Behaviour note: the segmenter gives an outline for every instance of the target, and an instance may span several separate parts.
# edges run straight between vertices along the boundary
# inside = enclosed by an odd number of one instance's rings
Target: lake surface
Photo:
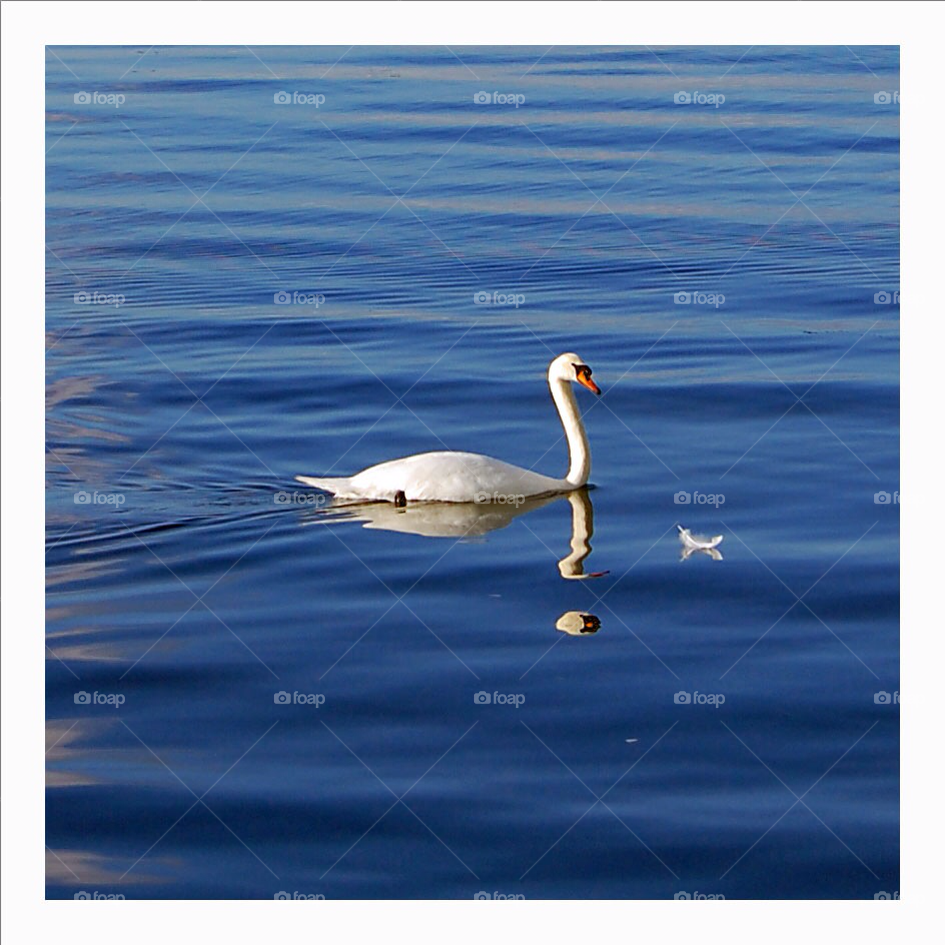
[[[51,48],[47,49],[47,895],[143,898],[687,898],[867,898],[899,889],[899,48]],[[574,350],[591,365],[604,397],[577,390],[594,456],[590,492],[543,503],[451,511],[333,508],[294,481],[295,474],[345,475],[394,456],[445,448],[477,451],[561,477],[568,457],[544,377],[551,358]],[[720,561],[700,551],[682,560],[676,525],[722,539]]]

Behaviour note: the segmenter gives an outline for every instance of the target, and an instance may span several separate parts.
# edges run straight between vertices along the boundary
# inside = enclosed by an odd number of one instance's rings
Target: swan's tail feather
[[[343,494],[349,489],[350,483],[350,478],[323,478],[304,476],[299,475],[294,478],[302,483],[336,495]]]

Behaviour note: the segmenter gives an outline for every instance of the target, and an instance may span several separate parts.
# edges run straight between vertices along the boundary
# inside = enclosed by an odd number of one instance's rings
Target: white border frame
[[[486,935],[506,941],[547,937],[555,941],[617,934],[672,936],[700,942],[763,939],[794,944],[799,935],[884,940],[917,931],[920,908],[931,929],[939,866],[932,838],[941,821],[937,806],[939,731],[934,709],[942,623],[936,584],[937,532],[945,526],[934,498],[939,472],[941,313],[938,308],[938,228],[943,217],[939,162],[941,5],[933,3],[303,3],[40,3],[11,1],[2,6],[2,251],[2,459],[3,775],[4,931],[62,936],[69,942],[186,938],[282,939],[288,934],[331,935],[346,941],[363,936],[478,943]],[[318,920],[265,902],[128,902],[120,908],[74,907],[44,900],[44,770],[38,755],[44,731],[44,660],[35,629],[44,625],[44,401],[43,292],[45,45],[142,43],[157,44],[351,45],[528,45],[901,44],[901,85],[907,86],[902,121],[902,265],[910,327],[902,333],[902,511],[902,677],[909,680],[902,736],[902,877],[907,906],[850,902],[747,902],[706,909],[653,901],[525,901],[510,907],[404,902],[321,902]]]

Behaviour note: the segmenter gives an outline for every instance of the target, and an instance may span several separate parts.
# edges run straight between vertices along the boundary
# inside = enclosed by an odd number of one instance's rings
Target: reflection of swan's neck
[[[570,383],[558,379],[548,380],[552,396],[563,426],[569,449],[570,465],[566,480],[571,486],[580,487],[587,483],[590,472],[590,450],[584,427],[579,414],[576,401]]]
[[[561,576],[567,579],[578,579],[584,577],[583,562],[591,552],[590,539],[593,534],[593,508],[585,490],[578,490],[567,495],[572,511],[571,553],[560,560],[558,565]]]

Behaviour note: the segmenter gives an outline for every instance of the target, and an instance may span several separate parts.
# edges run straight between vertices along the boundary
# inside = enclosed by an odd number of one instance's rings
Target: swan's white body
[[[297,476],[298,481],[331,493],[342,499],[368,501],[447,502],[508,503],[516,497],[529,497],[574,491],[587,483],[590,471],[590,454],[588,442],[570,383],[579,382],[599,395],[599,390],[590,377],[592,372],[576,354],[568,353],[559,356],[549,366],[548,383],[565,432],[570,456],[570,467],[565,479],[556,479],[480,454],[446,451],[417,454],[372,466],[350,477],[336,478]]]

